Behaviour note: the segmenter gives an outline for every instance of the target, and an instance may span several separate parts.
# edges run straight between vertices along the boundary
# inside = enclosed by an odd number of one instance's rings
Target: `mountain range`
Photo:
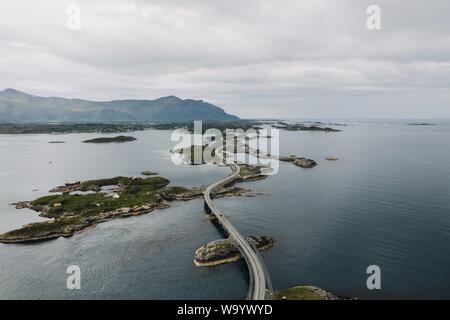
[[[49,122],[53,121],[64,122],[147,122],[158,121],[162,122],[177,121],[210,120],[226,121],[239,119],[238,117],[227,113],[221,108],[202,100],[182,99],[175,96],[162,97],[154,100],[117,100],[101,102],[78,99],[71,99],[56,97],[42,97],[25,93],[11,88],[0,91],[0,122]]]

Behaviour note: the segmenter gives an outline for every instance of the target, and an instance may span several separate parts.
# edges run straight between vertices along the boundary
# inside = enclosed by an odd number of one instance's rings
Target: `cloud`
[[[372,2],[356,0],[329,1],[321,0],[306,2],[294,0],[263,1],[209,0],[148,0],[80,0],[76,1],[44,0],[37,2],[17,0],[1,2],[0,45],[2,60],[0,67],[0,87],[13,87],[36,94],[87,98],[105,100],[120,98],[152,98],[171,94],[207,100],[243,117],[331,117],[450,116],[449,100],[450,92],[450,22],[446,16],[450,9],[449,1],[377,1],[382,11],[382,31],[369,31],[366,27],[366,8]],[[67,6],[77,4],[82,12],[82,29],[70,31],[66,28]]]

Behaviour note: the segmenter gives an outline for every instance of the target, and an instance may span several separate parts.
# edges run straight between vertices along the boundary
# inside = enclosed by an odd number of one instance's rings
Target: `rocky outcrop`
[[[80,189],[81,182],[79,181],[78,181],[71,183],[67,183],[64,185],[56,187],[50,190],[49,192],[53,193],[57,193],[59,192],[64,193],[68,193],[72,192],[77,191]],[[98,186],[96,189],[92,188],[91,192],[92,191],[97,191],[99,190]]]
[[[106,137],[96,138],[88,140],[83,141],[83,143],[111,143],[115,142],[116,143],[120,143],[129,142],[137,140],[136,138],[129,136],[118,136],[114,137]]]
[[[205,144],[206,145],[193,145],[180,149],[172,149],[170,153],[177,153],[182,155],[184,163],[191,165],[201,165],[205,164],[210,163],[214,160],[215,154],[215,149],[207,149],[210,151],[207,153],[205,153],[207,147],[209,146]],[[205,156],[211,157],[211,159],[205,159]]]
[[[311,159],[306,158],[302,157],[298,157],[295,155],[291,155],[289,156],[281,156],[279,157],[279,161],[286,162],[290,162],[297,166],[304,168],[312,168],[316,166],[317,164],[317,162]]]
[[[222,239],[211,242],[197,249],[195,253],[194,262],[196,266],[205,267],[210,267],[232,262],[234,262],[242,258],[239,250],[234,246],[232,238]],[[266,250],[273,246],[273,239],[269,236],[253,236],[247,237],[247,241],[253,242],[257,249],[260,251]]]
[[[276,128],[288,131],[300,131],[321,132],[341,132],[341,130],[336,129],[329,127],[323,125],[325,124],[317,122],[312,125],[300,124],[291,124],[280,122],[272,126]]]
[[[146,171],[141,172],[141,175],[148,176],[158,175],[158,173],[156,172],[154,172],[146,170]]]
[[[259,180],[265,179],[269,176],[265,174],[264,175],[262,170],[266,168],[262,166],[246,165],[240,165],[240,173],[233,183],[240,182],[254,181]]]
[[[316,166],[317,165],[316,161],[312,160],[313,159],[301,158],[296,158],[292,163],[297,166],[304,168],[311,168]]]
[[[187,201],[202,198],[206,187],[196,188],[172,187],[167,187],[160,192],[160,195],[166,200],[170,201],[174,200],[178,200]],[[210,196],[213,198],[218,198],[236,196],[241,196],[249,193],[252,191],[249,189],[237,187],[231,187],[227,188],[221,187]]]

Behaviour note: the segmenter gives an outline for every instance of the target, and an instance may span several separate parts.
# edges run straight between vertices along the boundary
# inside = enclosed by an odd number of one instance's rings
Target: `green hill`
[[[216,120],[224,121],[240,119],[238,117],[228,114],[221,108],[201,100],[183,99],[173,96],[164,97],[154,100],[118,100],[103,102],[75,99],[70,99],[55,97],[43,97],[32,95],[12,89],[6,89],[0,92],[0,122],[48,122],[52,121],[65,122],[119,122],[128,121],[136,122],[169,121]]]

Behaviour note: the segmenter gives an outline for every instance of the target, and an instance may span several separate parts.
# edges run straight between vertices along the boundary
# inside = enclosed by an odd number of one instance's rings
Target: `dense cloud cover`
[[[11,87],[34,94],[105,100],[132,98],[154,99],[160,96],[175,95],[185,98],[204,99],[243,117],[288,117],[292,118],[335,117],[365,118],[416,117],[431,118],[450,117],[450,2],[446,0],[378,0],[374,1],[356,0],[325,1],[271,0],[74,0],[6,1],[0,2],[2,17],[0,21],[0,89]],[[382,31],[369,31],[366,27],[366,9],[371,3],[381,6]],[[69,30],[66,25],[67,7],[74,4],[81,8],[82,26],[80,30]]]

